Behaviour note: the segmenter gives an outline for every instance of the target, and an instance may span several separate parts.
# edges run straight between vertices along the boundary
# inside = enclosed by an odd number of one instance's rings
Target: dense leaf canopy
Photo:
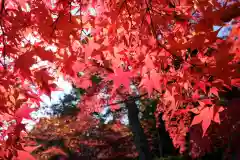
[[[1,0],[0,11],[0,57],[0,87],[1,147],[0,156],[6,159],[17,158],[21,155],[27,156],[22,150],[24,142],[19,143],[25,134],[24,126],[21,122],[23,118],[31,119],[29,113],[38,109],[43,94],[49,95],[61,87],[56,85],[55,81],[59,76],[63,76],[77,87],[82,89],[84,93],[81,97],[78,106],[81,110],[78,117],[83,114],[90,115],[95,112],[101,112],[105,106],[110,106],[112,111],[118,110],[128,99],[141,102],[145,99],[153,99],[158,102],[152,114],[157,118],[160,113],[175,147],[180,149],[181,154],[185,151],[185,138],[190,128],[196,127],[195,125],[201,124],[200,135],[198,131],[192,135],[211,138],[209,129],[214,125],[221,126],[221,123],[236,127],[221,115],[231,116],[227,106],[220,94],[225,91],[240,86],[239,62],[240,54],[239,50],[240,36],[239,12],[240,2],[233,0],[88,0]],[[195,157],[204,152],[204,149],[196,151],[197,143],[193,140],[191,155]],[[219,33],[226,26],[231,26],[231,30],[228,36],[220,38]],[[219,26],[218,30],[213,30],[214,26]],[[144,108],[151,107],[145,105]]]

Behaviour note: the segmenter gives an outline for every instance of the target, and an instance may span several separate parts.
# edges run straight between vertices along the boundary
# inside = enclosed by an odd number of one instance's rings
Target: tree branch
[[[144,94],[138,96],[132,97],[126,100],[121,101],[114,103],[108,104],[108,106],[120,104],[127,103],[129,101],[135,101],[141,98],[142,97],[146,96],[147,94],[148,96],[148,93],[144,93]]]

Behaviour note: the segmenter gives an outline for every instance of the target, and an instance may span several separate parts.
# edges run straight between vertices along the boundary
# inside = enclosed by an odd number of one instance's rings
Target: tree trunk
[[[159,146],[161,147],[160,149],[160,153],[159,157],[165,157],[172,156],[176,156],[178,153],[173,144],[172,139],[171,139],[168,131],[167,131],[165,127],[165,123],[162,118],[163,114],[161,113],[158,118],[159,122],[158,130],[159,138]]]
[[[135,102],[136,101],[130,100],[132,101],[128,101],[125,103],[128,110],[128,117],[131,130],[133,134],[134,140],[135,145],[139,154],[139,159],[142,160],[152,160],[151,152],[150,151],[146,136],[145,135],[144,131],[140,123],[138,116],[139,111]]]

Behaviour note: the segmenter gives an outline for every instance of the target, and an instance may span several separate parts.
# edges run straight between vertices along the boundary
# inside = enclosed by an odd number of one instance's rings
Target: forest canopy
[[[0,157],[4,159],[36,159],[30,152],[44,145],[38,143],[33,147],[26,146],[35,141],[28,138],[35,134],[28,133],[22,123],[22,119],[32,119],[31,113],[38,110],[42,101],[41,95],[51,96],[52,91],[60,90],[61,86],[56,85],[56,79],[62,77],[73,85],[77,92],[74,114],[67,118],[80,126],[87,124],[82,130],[87,132],[92,129],[92,125],[100,127],[95,133],[105,133],[111,135],[113,131],[106,130],[101,121],[101,112],[108,107],[108,112],[114,115],[113,121],[107,125],[127,129],[130,134],[123,138],[123,142],[128,142],[133,147],[127,152],[136,152],[135,156],[142,160],[149,160],[167,155],[181,155],[192,159],[216,152],[221,153],[224,158],[239,158],[239,148],[235,141],[239,138],[239,120],[238,115],[240,75],[239,28],[240,2],[236,0],[50,0],[1,0],[0,7],[0,114],[1,136]],[[66,115],[62,114],[59,119],[55,117],[49,121],[50,125],[55,123],[54,118],[62,123]],[[125,114],[128,124],[123,124],[119,121]],[[227,34],[221,35],[225,27],[230,28]],[[113,153],[122,153],[119,145]],[[50,132],[54,138],[59,132]],[[88,145],[92,144],[89,139],[85,139]],[[108,143],[109,150],[115,148]],[[121,129],[116,134],[123,135]],[[154,151],[154,146],[158,146],[158,151]],[[157,137],[156,144],[151,143]],[[96,158],[92,154],[89,158]],[[96,154],[97,149],[91,152]],[[83,152],[76,149],[75,152]]]

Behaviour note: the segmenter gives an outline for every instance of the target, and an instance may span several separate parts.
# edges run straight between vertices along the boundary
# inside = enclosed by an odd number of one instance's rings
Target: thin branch
[[[151,23],[150,25],[152,33],[153,33],[153,35],[155,38],[158,46],[162,48],[173,56],[176,55],[172,53],[167,47],[160,43],[158,39],[158,35],[156,30],[154,26],[152,16],[150,12],[152,10],[152,6],[147,3],[146,3],[148,7],[147,6],[148,10],[145,11],[148,12],[150,17]]]
[[[108,104],[106,105],[109,106],[114,105],[121,104],[131,101],[135,101],[141,98],[142,97],[146,96],[147,94],[148,96],[148,93],[144,93],[144,94],[132,97],[131,97],[128,99],[114,103]]]
[[[52,27],[53,25],[53,29],[51,35],[52,36],[57,27],[57,23],[60,17],[60,13],[57,18],[51,25]]]

